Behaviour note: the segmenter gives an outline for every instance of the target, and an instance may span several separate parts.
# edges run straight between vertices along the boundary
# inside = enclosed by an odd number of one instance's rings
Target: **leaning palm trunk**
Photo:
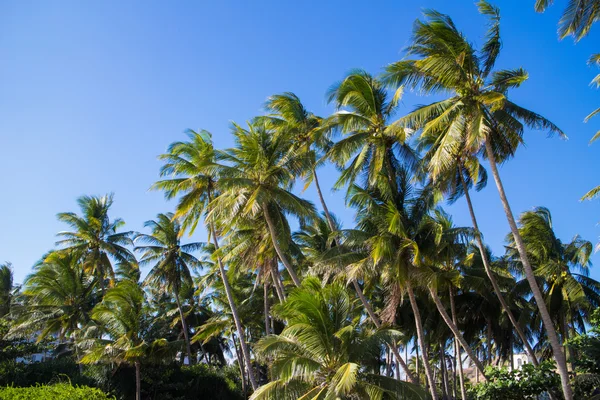
[[[573,396],[572,389],[570,385],[565,354],[563,351],[563,347],[560,343],[550,315],[545,303],[544,298],[537,284],[533,270],[528,258],[525,245],[519,231],[507,198],[497,167],[494,153],[492,147],[490,140],[485,142],[486,152],[492,172],[510,228],[512,232],[519,255],[521,259],[526,278],[531,288],[534,297],[549,340],[561,379],[563,394],[566,400],[572,400]]]
[[[192,357],[190,341],[188,328],[184,313],[180,302],[179,295],[178,291],[176,289],[175,297],[182,325],[182,328],[186,347],[187,357],[188,355],[189,364],[191,365],[195,363]]]
[[[351,282],[362,304],[373,323],[378,329],[381,327],[381,322],[366,298],[359,284],[355,278]],[[328,225],[333,233],[336,229],[333,220],[330,214],[322,193],[319,183],[317,174],[315,169],[313,169],[313,175],[317,191]],[[397,361],[405,372],[409,380],[414,384],[419,385],[418,379],[410,370],[405,361],[400,354],[397,345],[394,343],[389,346]]]
[[[455,336],[454,343],[455,359],[455,363],[458,363],[459,380],[461,395],[461,399],[466,400],[467,398],[466,390],[464,383],[464,376],[462,363],[462,359],[460,353],[460,345],[458,340]],[[449,289],[451,312],[452,316],[452,320],[455,325],[457,324],[457,318],[455,302],[454,297],[454,291],[451,286]]]
[[[456,340],[458,340],[461,345],[467,354],[484,378],[485,381],[486,377],[484,371],[484,367],[464,338],[463,336],[449,316],[442,303],[437,293],[433,288],[429,288],[430,294],[442,318],[448,327],[450,328],[454,335]]]
[[[437,400],[438,398],[436,390],[435,380],[431,368],[429,361],[427,348],[425,342],[424,333],[420,314],[413,289],[409,280],[407,281],[406,286],[412,310],[413,311],[419,344],[422,350],[422,355],[424,367],[432,398],[432,400]]]
[[[459,170],[459,174],[464,191],[473,226],[477,242],[477,246],[481,255],[485,271],[491,283],[495,293],[504,311],[507,315],[510,321],[522,342],[526,352],[534,365],[538,366],[538,361],[534,351],[520,326],[509,307],[492,272],[485,248],[482,240],[474,210],[470,196],[468,187],[462,175]]]
[[[263,204],[262,207],[263,211],[268,227],[269,231],[274,247],[279,258],[285,267],[289,274],[292,280],[296,286],[300,286],[301,282],[293,267],[281,248],[277,240],[275,228],[266,204]]]
[[[265,332],[266,336],[270,334],[270,315],[269,292],[269,286],[268,275],[264,274],[263,293],[263,300],[264,314]]]
[[[244,332],[235,302],[233,298],[231,286],[230,285],[222,262],[221,257],[217,257],[218,266],[225,290],[227,299],[230,307],[236,328],[239,337],[240,345],[251,385],[253,390],[257,390],[258,386],[253,373],[251,365],[251,360],[249,350],[245,338]],[[211,223],[210,230],[215,248],[218,252],[219,246],[214,226]]]

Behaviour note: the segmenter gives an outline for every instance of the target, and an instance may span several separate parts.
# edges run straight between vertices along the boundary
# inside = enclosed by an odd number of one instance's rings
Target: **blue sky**
[[[143,222],[175,206],[147,188],[157,179],[160,163],[156,158],[170,142],[182,139],[185,128],[211,130],[217,147],[228,147],[232,142],[228,130],[230,120],[242,122],[262,112],[262,104],[269,95],[285,91],[294,91],[313,112],[325,116],[332,111],[323,97],[328,87],[352,68],[362,68],[377,74],[383,66],[400,58],[410,36],[412,24],[423,8],[434,8],[451,15],[461,30],[475,43],[480,43],[486,28],[472,1],[313,1],[203,2],[113,1],[91,2],[72,1],[36,2],[3,0],[0,7],[0,261],[12,261],[16,280],[21,282],[37,259],[54,245],[55,233],[66,228],[56,221],[56,212],[77,211],[75,199],[80,195],[116,192],[112,216],[125,218],[128,230],[142,230]],[[535,14],[532,1],[495,1],[501,7],[504,48],[497,67],[525,67],[531,76],[527,83],[513,94],[513,100],[554,120],[569,136],[569,140],[547,139],[544,133],[526,132],[526,145],[501,171],[515,214],[542,205],[551,209],[557,233],[566,241],[578,233],[595,243],[600,233],[600,202],[579,202],[580,196],[600,182],[600,144],[588,147],[588,140],[600,126],[600,118],[584,125],[583,117],[600,105],[600,92],[589,88],[589,81],[599,72],[585,64],[589,55],[597,51],[600,28],[576,45],[571,40],[557,41],[556,24],[565,1],[559,1],[545,14]],[[501,253],[508,228],[493,181],[484,191],[473,196],[482,231],[495,252]],[[354,213],[344,208],[342,194],[326,191],[328,206],[350,226]],[[470,224],[464,200],[449,208],[458,224]],[[406,113],[416,105],[433,100],[408,93],[399,112]],[[336,178],[335,170],[328,168],[321,172],[322,185],[328,189]],[[599,269],[592,269],[592,276],[600,280]],[[316,202],[312,188],[305,195]],[[203,231],[196,238],[205,239]]]

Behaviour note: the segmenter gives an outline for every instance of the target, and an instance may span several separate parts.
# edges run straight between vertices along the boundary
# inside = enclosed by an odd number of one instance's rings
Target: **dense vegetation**
[[[103,398],[170,399],[218,398],[285,399],[529,399],[544,394],[558,400],[598,396],[600,377],[599,329],[600,283],[588,276],[594,244],[578,236],[566,241],[554,232],[551,211],[542,206],[514,215],[498,167],[516,156],[530,129],[565,137],[565,133],[548,119],[511,101],[510,94],[529,78],[523,68],[496,69],[501,47],[499,9],[483,0],[477,6],[488,22],[484,44],[476,49],[447,16],[430,10],[416,24],[404,59],[386,66],[380,76],[356,69],[330,88],[326,98],[338,111],[327,117],[316,116],[291,92],[269,97],[265,114],[230,128],[236,145],[227,149],[214,148],[209,131],[187,131],[187,139],[170,144],[162,159],[161,178],[152,187],[176,202],[174,212],[161,213],[144,225],[145,233],[124,230],[125,221],[110,214],[114,195],[79,197],[79,211],[57,214],[68,230],[58,233],[57,247],[41,257],[21,287],[13,284],[10,264],[0,266],[0,384],[0,398]],[[476,219],[480,211],[470,194],[487,187],[488,165],[509,223],[505,254],[491,254]],[[327,206],[319,178],[319,168],[331,162],[340,172],[334,189],[346,192],[347,206],[355,211],[355,220],[341,222]],[[561,21],[560,34],[581,39],[598,16],[599,1],[572,1]],[[396,115],[404,89],[439,97],[403,116]],[[465,200],[473,225],[457,226],[441,205]],[[316,187],[320,209],[297,193],[299,185]],[[512,365],[516,352],[525,352],[531,362],[516,371]],[[206,242],[185,241],[200,226],[209,234]],[[27,364],[15,360],[43,353],[44,361]],[[597,187],[583,197],[592,198],[600,192]],[[537,1],[540,12],[551,2]]]

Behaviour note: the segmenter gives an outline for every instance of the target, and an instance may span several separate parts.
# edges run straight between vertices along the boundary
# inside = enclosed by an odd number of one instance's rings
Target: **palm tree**
[[[411,177],[406,169],[396,170],[397,177],[393,178],[397,183],[397,191],[382,192],[376,189],[364,189],[355,185],[350,188],[348,195],[348,203],[357,209],[357,229],[346,232],[349,242],[362,243],[361,259],[355,261],[350,267],[350,276],[354,278],[358,275],[380,277],[386,293],[385,307],[381,313],[382,320],[390,323],[394,322],[403,292],[407,294],[412,311],[419,345],[422,351],[423,362],[432,397],[436,400],[435,382],[429,359],[421,315],[417,302],[415,273],[421,261],[419,245],[423,237],[427,237],[424,221],[433,204],[433,197],[430,190],[417,191],[409,181]]]
[[[586,36],[589,32],[593,23],[600,19],[600,0],[569,0],[567,5],[559,22],[559,37],[562,39],[568,36],[572,36],[577,41]],[[543,12],[554,2],[551,0],[536,0],[535,9],[538,12]]]
[[[317,173],[317,168],[322,165],[325,160],[322,153],[330,146],[327,136],[328,128],[321,117],[315,115],[307,110],[295,94],[287,92],[285,93],[271,96],[267,101],[266,108],[270,113],[269,120],[275,127],[278,134],[286,135],[291,141],[292,146],[296,148],[298,152],[308,157],[310,161],[308,168],[304,173],[305,184],[304,190],[314,181],[320,202],[329,225],[333,229],[333,222],[322,192]]]
[[[156,220],[147,221],[144,225],[152,230],[152,234],[136,234],[134,242],[137,246],[133,249],[142,253],[139,263],[143,265],[152,264],[152,268],[144,280],[144,285],[161,288],[174,296],[180,316],[189,363],[194,363],[194,358],[192,354],[188,328],[180,297],[180,293],[183,287],[192,285],[193,281],[190,269],[198,268],[201,262],[189,252],[201,249],[202,243],[195,243],[181,244],[180,237],[182,233],[180,224],[174,218],[173,212],[165,214],[158,214]]]
[[[376,398],[385,399],[425,399],[425,393],[417,386],[377,374],[368,366],[378,359],[382,344],[394,335],[391,331],[381,330],[373,332],[367,331],[358,324],[361,312],[342,285],[336,284],[321,287],[316,278],[306,278],[301,287],[294,290],[279,310],[280,316],[288,321],[288,325],[281,334],[268,336],[260,340],[257,345],[258,351],[270,360],[271,372],[275,379],[258,390],[250,397],[254,400],[265,399],[347,399],[351,398],[360,399]]]
[[[499,10],[483,0],[478,4],[480,12],[490,17],[490,25],[482,50],[478,53],[456,27],[450,17],[434,11],[425,12],[427,20],[416,22],[411,45],[408,49],[408,55],[419,58],[393,63],[387,67],[386,82],[393,86],[408,85],[432,93],[443,91],[453,93],[450,98],[419,108],[400,121],[411,129],[422,129],[421,136],[436,135],[440,144],[429,160],[429,170],[434,180],[451,165],[460,150],[470,155],[482,155],[488,159],[499,194],[524,267],[524,271],[531,288],[551,344],[561,378],[563,392],[567,400],[572,400],[572,391],[569,381],[565,357],[542,294],[538,286],[496,165],[512,157],[523,140],[524,126],[536,129],[541,129],[564,136],[563,132],[547,119],[512,102],[507,98],[509,89],[518,87],[529,77],[523,69],[492,71],[500,51],[500,19]]]
[[[199,222],[206,213],[210,211],[209,205],[217,194],[217,170],[216,157],[210,133],[206,131],[196,132],[188,131],[189,142],[173,142],[169,147],[168,152],[158,157],[166,162],[161,169],[161,176],[170,178],[156,182],[151,188],[163,190],[168,200],[181,194],[174,217],[182,219],[181,229],[193,233]],[[220,257],[217,257],[217,263],[227,298],[229,307],[233,316],[250,382],[254,390],[258,387],[251,366],[251,359],[242,324],[237,309],[224,265]],[[206,220],[206,225],[208,233],[216,250],[219,249],[217,230],[213,222]]]
[[[0,317],[3,317],[9,313],[10,311],[13,294],[13,276],[12,267],[11,263],[7,262],[0,265]]]
[[[75,230],[71,232],[65,231],[59,232],[57,236],[64,238],[55,243],[67,252],[78,252],[82,256],[84,270],[96,276],[103,293],[106,286],[105,280],[109,279],[109,286],[114,285],[115,275],[111,259],[119,263],[135,263],[135,258],[125,246],[131,245],[131,232],[116,232],[126,223],[120,218],[111,221],[108,214],[113,202],[113,193],[101,197],[93,196],[83,196],[77,199],[82,215],[80,216],[71,212],[59,213],[57,217],[59,221],[64,222]]]
[[[235,137],[236,147],[227,150],[219,156],[227,165],[223,169],[219,183],[220,193],[209,214],[211,221],[218,222],[227,230],[234,229],[237,220],[253,218],[260,214],[266,222],[276,253],[296,286],[300,286],[300,280],[287,254],[291,241],[291,234],[285,215],[297,216],[301,221],[313,218],[316,213],[312,203],[293,194],[291,190],[297,176],[302,175],[310,161],[308,157],[298,152],[286,135],[274,135],[267,122],[256,121],[245,128],[233,123],[233,133]]]
[[[90,321],[90,312],[98,300],[96,292],[97,282],[93,277],[86,274],[81,267],[78,254],[61,251],[62,252],[52,252],[34,267],[34,272],[25,279],[23,290],[25,304],[17,310],[17,318],[10,332],[10,336],[17,336],[23,333],[36,332],[38,342],[51,335],[57,336],[60,343]]]
[[[554,322],[564,341],[568,340],[570,331],[585,330],[585,324],[589,324],[591,312],[600,305],[600,283],[589,277],[590,256],[593,248],[592,243],[575,236],[569,243],[564,243],[555,235],[551,214],[549,210],[543,207],[539,207],[531,211],[523,213],[519,220],[521,234],[525,243],[528,254],[532,263],[535,267],[535,274],[542,282],[541,286]],[[509,237],[508,255],[520,267],[518,255],[514,247],[514,239]]]
[[[390,99],[383,83],[364,71],[355,69],[344,80],[332,86],[328,94],[328,102],[334,102],[338,111],[328,120],[328,125],[341,131],[346,136],[332,146],[327,155],[343,171],[336,184],[336,188],[354,184],[360,176],[365,176],[365,185],[376,186],[382,179],[387,181],[392,191],[396,191],[396,183],[393,179],[400,160],[412,165],[416,159],[416,155],[407,143],[407,131],[401,126],[391,121],[395,113],[402,93],[400,88]]]
[[[94,307],[91,318],[99,325],[88,328],[85,336],[79,342],[79,346],[86,351],[80,362],[84,364],[109,363],[134,365],[136,374],[136,400],[141,400],[141,360],[150,354],[164,351],[168,347],[165,339],[147,343],[142,336],[143,304],[144,296],[143,291],[136,282],[129,280],[123,280],[107,291],[101,303]]]

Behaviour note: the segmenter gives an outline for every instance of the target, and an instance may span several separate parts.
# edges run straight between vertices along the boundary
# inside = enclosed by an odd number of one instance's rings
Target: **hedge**
[[[10,387],[0,388],[0,400],[114,400],[114,397],[110,397],[98,389],[84,386],[75,386],[65,383],[59,383],[54,385],[41,385],[30,387]]]

